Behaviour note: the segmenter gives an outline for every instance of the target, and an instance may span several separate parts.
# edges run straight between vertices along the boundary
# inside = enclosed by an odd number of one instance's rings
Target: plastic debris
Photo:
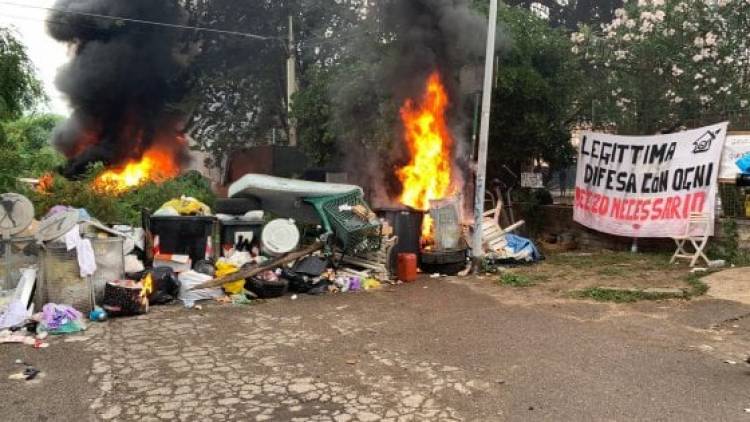
[[[724,260],[711,260],[713,261],[709,261],[708,266],[711,268],[718,268],[725,267],[726,265],[726,261]]]
[[[186,307],[193,307],[197,301],[214,299],[225,295],[221,288],[214,288],[190,290],[191,286],[196,286],[208,281],[212,280],[212,277],[192,271],[188,271],[180,274],[178,279],[181,283],[181,288],[179,298],[184,303]]]
[[[204,216],[211,215],[211,209],[205,204],[194,198],[184,196],[179,199],[174,199],[163,204],[161,208],[154,213],[154,215],[163,216],[173,216],[177,215],[182,216]]]
[[[47,332],[54,335],[73,333],[82,331],[86,329],[85,323],[83,321],[83,315],[75,309],[69,306],[50,303],[44,305],[39,324],[37,328],[37,332]]]
[[[352,277],[350,280],[349,290],[352,291],[359,291],[363,289],[361,279],[358,277]]]
[[[216,266],[216,270],[215,277],[220,278],[235,273],[239,270],[239,267],[223,259],[222,259],[217,262]],[[245,279],[240,279],[240,280],[230,283],[223,285],[224,291],[231,295],[239,295],[243,293],[245,284]]]
[[[8,377],[11,380],[21,380],[30,381],[34,379],[41,371],[36,368],[32,366],[28,366],[21,372],[13,374]]]
[[[108,315],[107,314],[105,310],[100,307],[96,307],[96,308],[92,310],[89,314],[89,319],[92,321],[101,322],[106,320]]]
[[[364,290],[371,290],[380,288],[382,285],[379,281],[373,278],[369,278],[364,281],[363,286]]]
[[[250,299],[244,294],[236,294],[231,296],[231,303],[234,305],[250,305],[254,302]]]

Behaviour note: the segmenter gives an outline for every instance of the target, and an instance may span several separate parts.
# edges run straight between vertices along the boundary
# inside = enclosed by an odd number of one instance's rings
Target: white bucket
[[[301,237],[299,230],[293,220],[287,219],[279,219],[269,222],[264,228],[261,237],[263,252],[271,256],[280,256],[294,251],[299,245]]]

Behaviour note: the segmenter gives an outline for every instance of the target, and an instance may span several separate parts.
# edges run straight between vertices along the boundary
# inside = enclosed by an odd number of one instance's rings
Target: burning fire
[[[409,163],[397,171],[397,175],[403,186],[400,203],[418,210],[427,211],[430,207],[430,200],[442,199],[448,196],[451,190],[452,176],[451,150],[454,142],[446,120],[446,112],[449,106],[449,97],[438,72],[434,72],[428,79],[423,97],[418,104],[412,99],[407,99],[400,112],[405,131],[405,139],[411,158]],[[430,239],[432,231],[432,221],[428,214],[423,222],[423,238]]]
[[[98,192],[119,194],[140,186],[150,181],[160,183],[176,177],[180,171],[180,167],[175,158],[172,152],[158,147],[154,147],[147,151],[140,160],[132,160],[121,166],[105,171],[96,178],[94,182],[94,187]]]
[[[149,296],[153,291],[153,281],[152,274],[148,274],[141,282],[141,286],[140,299],[143,306],[148,310],[149,302]]]
[[[54,175],[51,173],[46,173],[40,177],[36,187],[37,192],[45,194],[49,192],[53,185],[54,181]]]

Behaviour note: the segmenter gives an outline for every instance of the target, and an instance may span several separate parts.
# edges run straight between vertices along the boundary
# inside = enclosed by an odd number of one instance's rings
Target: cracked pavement
[[[550,298],[532,289],[503,288],[481,279],[425,279],[413,284],[386,288],[377,292],[280,299],[252,306],[207,305],[201,310],[173,306],[153,308],[148,315],[93,324],[85,333],[51,339],[50,348],[39,350],[19,345],[0,345],[0,370],[5,388],[0,390],[0,412],[10,420],[215,421],[445,421],[478,420],[749,420],[744,408],[750,408],[750,372],[743,360],[750,347],[750,323],[739,317],[750,314],[750,306],[716,300],[646,302],[630,305],[610,305]],[[38,378],[29,382],[7,380],[7,375],[19,369],[14,360],[21,359],[43,370]]]

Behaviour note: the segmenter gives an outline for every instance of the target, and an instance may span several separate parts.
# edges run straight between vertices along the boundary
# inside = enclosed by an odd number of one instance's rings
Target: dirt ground
[[[714,298],[734,301],[750,305],[750,268],[734,268],[706,276],[703,280],[709,287],[708,295]]]
[[[689,289],[693,287],[689,282],[690,270],[685,263],[668,264],[671,256],[666,254],[637,254],[625,252],[599,251],[601,252],[568,252],[547,255],[545,260],[537,264],[506,269],[495,277],[497,281],[510,287],[531,287],[545,291],[545,293],[561,297],[569,296],[573,292],[604,287],[631,289],[668,288]],[[504,272],[519,277],[502,276]]]

